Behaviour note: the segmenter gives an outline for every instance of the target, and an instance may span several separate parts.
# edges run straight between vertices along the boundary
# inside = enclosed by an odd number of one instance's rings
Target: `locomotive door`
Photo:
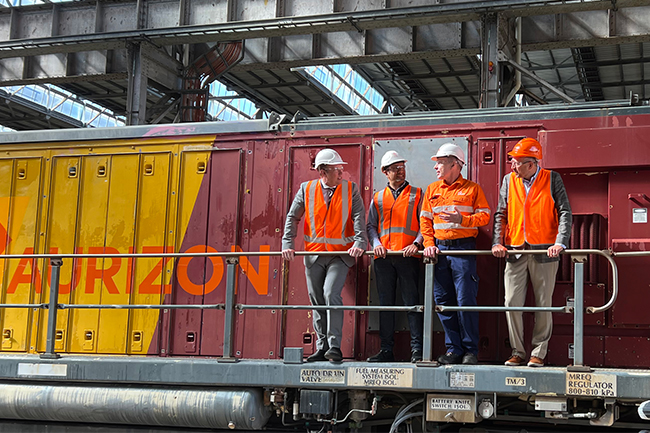
[[[618,170],[609,173],[609,229],[611,246],[614,252],[629,251],[646,251],[650,243],[650,223],[648,217],[648,208],[650,208],[650,170]],[[617,261],[619,273],[619,295],[616,302],[611,310],[611,322],[613,326],[646,327],[650,324],[650,317],[643,302],[639,302],[642,293],[628,289],[634,287],[650,287],[650,278],[646,272],[638,272],[648,264],[648,257],[627,257]]]
[[[52,253],[71,253],[110,254],[136,252],[155,252],[165,243],[171,152],[148,152],[127,154],[108,154],[77,156],[53,156],[52,163],[49,202],[45,224],[45,251]],[[59,302],[75,304],[159,304],[161,300],[160,287],[147,282],[158,259],[96,258],[63,259],[59,289]],[[65,309],[58,312],[55,339],[55,350],[76,353],[148,353],[153,340],[153,353],[158,353],[154,333],[158,320],[158,312],[154,310],[101,309]],[[45,351],[47,311],[42,311],[37,346],[37,351]],[[45,299],[49,298],[49,271],[42,285]]]
[[[181,164],[177,229],[177,250],[181,252],[228,252],[236,244],[240,218],[239,207],[242,149],[225,149],[210,151],[186,151],[181,153]],[[225,302],[226,276],[226,264],[222,257],[200,258],[202,257],[176,259],[171,299],[171,304],[215,304]],[[188,310],[178,309],[171,312],[170,353],[174,355],[219,355],[223,353],[223,311],[211,310]]]
[[[24,157],[0,159],[0,216],[0,253],[5,254],[28,254],[39,251],[39,223],[38,219],[42,187],[43,157],[37,157]],[[3,288],[0,298],[0,302],[8,304],[22,304],[39,302],[44,302],[41,295],[43,262],[39,260],[24,259],[16,260],[4,260],[0,261],[0,282]],[[30,335],[37,318],[32,309],[22,308],[4,308],[0,314],[2,321],[2,351],[28,351],[30,347]]]
[[[284,347],[304,347],[304,355],[309,355],[315,351],[317,337],[313,328],[311,310],[287,310],[285,318]],[[289,147],[289,184],[287,210],[300,187],[300,183],[318,178],[318,173],[311,168],[317,152],[326,146],[315,147]],[[305,269],[302,257],[298,257],[288,264],[288,275],[284,275],[287,286],[286,305],[310,305],[305,278]],[[361,170],[364,161],[363,156],[363,146],[356,144],[354,145],[340,145],[332,146],[347,164],[344,170],[343,179],[355,182],[359,187],[363,188],[361,180],[366,175]],[[341,347],[344,358],[354,358],[356,327],[356,319],[357,313],[353,311],[345,311]],[[357,301],[358,269],[359,262],[349,270],[342,293],[343,305],[355,305]],[[304,215],[299,225],[295,242],[295,251],[305,251],[303,235]]]
[[[173,215],[170,211],[170,203],[174,197],[172,186],[172,152],[141,154],[139,164],[138,199],[136,209],[137,216],[132,250],[137,253],[159,253],[164,251]],[[132,277],[129,283],[130,304],[162,304],[165,294],[169,292],[170,270],[173,260],[158,258],[139,258],[131,261]],[[158,354],[160,350],[160,340],[157,331],[162,313],[158,310],[131,310],[129,314],[126,351],[130,354]],[[129,266],[129,261],[125,260],[125,264]],[[174,249],[168,246],[167,251]]]
[[[238,246],[244,251],[260,252],[281,250],[281,239],[284,225],[286,193],[285,189],[287,156],[284,151],[285,140],[260,140],[248,142],[248,149],[245,155],[246,178],[241,182],[245,185],[241,197],[241,223]],[[268,358],[272,359],[280,357],[282,310],[259,310],[251,309],[235,313],[235,325],[234,356],[239,357],[261,359]],[[282,260],[280,256],[264,256],[252,257],[239,257],[236,303],[263,305],[275,305],[282,304]]]
[[[464,136],[459,137],[448,136],[440,138],[425,138],[374,140],[374,154],[373,195],[387,186],[387,178],[381,168],[381,160],[385,153],[391,150],[397,151],[401,157],[406,158],[406,179],[411,186],[421,188],[423,196],[429,185],[437,180],[436,174],[434,170],[435,162],[431,160],[431,156],[435,154],[440,146],[446,143],[452,143],[458,145],[467,153],[468,141]],[[395,316],[394,354],[397,360],[410,359],[411,354],[408,315],[404,312],[397,312]],[[372,356],[380,349],[379,326],[379,312],[368,312],[367,330],[373,334],[368,334],[366,349],[366,356]],[[433,343],[434,353],[444,353],[444,332],[437,315],[434,315],[433,332]],[[370,268],[369,305],[380,306],[379,298],[373,264]],[[422,303],[424,288],[424,267],[420,269],[420,300]],[[400,293],[396,297],[396,305],[403,305]],[[463,166],[462,175],[467,178],[467,166]],[[402,290],[398,281],[397,285],[398,291]]]
[[[486,197],[491,208],[493,217],[488,226],[480,228],[478,245],[478,249],[490,249],[494,217],[498,205],[499,190],[504,176],[512,171],[508,154],[522,137],[537,137],[539,133],[535,130],[516,130],[517,135],[501,138],[478,139],[477,156],[473,165],[476,171],[473,180],[483,186]],[[501,362],[509,356],[511,352],[505,314],[501,313],[481,313],[480,359]],[[477,257],[480,278],[479,305],[503,305],[504,296],[503,281],[504,264],[490,256]],[[565,365],[570,362],[569,356],[570,346],[573,342],[572,315],[553,314],[554,332],[549,344],[547,362],[558,365]],[[585,210],[593,204],[586,207],[572,200],[572,190],[584,191],[595,183],[595,179],[590,177],[590,185],[585,186],[577,183],[577,177],[561,172],[574,212],[574,225],[569,248],[582,248],[590,247],[581,240],[585,238],[577,228],[585,226],[582,221],[591,221],[591,215]],[[552,305],[556,306],[565,305],[568,297],[573,297],[572,263],[569,256],[563,254],[557,275]],[[598,337],[586,336],[585,341],[585,358],[589,365],[602,365],[602,342],[598,341]],[[529,351],[534,323],[534,314],[524,313],[524,340]],[[586,285],[584,297],[587,303],[601,305],[603,295],[594,290],[595,283]],[[602,315],[587,315],[584,320],[587,325],[602,326]],[[532,287],[529,286],[525,306],[534,306],[535,302]],[[549,169],[555,169],[543,159],[540,166]],[[585,282],[591,283],[587,272]]]
[[[479,229],[479,234],[477,238],[477,249],[482,250],[490,250],[492,243],[494,217],[498,204],[500,187],[504,176],[511,171],[510,158],[507,154],[523,136],[498,138],[478,139],[476,147],[472,147],[468,153],[470,168],[469,179],[481,185],[491,210],[491,219],[487,225]],[[499,361],[511,353],[511,349],[508,345],[508,331],[506,323],[505,314],[482,312],[480,316],[479,360]],[[478,305],[503,305],[504,300],[503,277],[503,264],[492,256],[477,256],[477,263],[479,279]],[[532,296],[529,292],[528,305],[535,305],[530,303]],[[528,136],[536,136],[536,132],[529,132]],[[530,329],[529,323],[526,322],[527,329]]]

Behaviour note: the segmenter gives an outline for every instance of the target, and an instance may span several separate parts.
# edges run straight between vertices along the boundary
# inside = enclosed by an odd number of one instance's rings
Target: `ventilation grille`
[[[606,226],[605,219],[601,214],[592,214],[588,215],[573,215],[573,223],[569,249],[596,249],[601,250],[604,243]],[[600,262],[605,259],[593,255],[590,255],[584,269],[584,275],[585,283],[598,283],[600,279]],[[573,282],[573,268],[570,255],[562,255],[558,275],[558,281]]]

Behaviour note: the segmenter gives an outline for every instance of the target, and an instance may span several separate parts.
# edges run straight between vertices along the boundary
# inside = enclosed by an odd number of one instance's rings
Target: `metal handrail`
[[[613,252],[612,250],[611,254],[616,257],[631,257],[646,256],[650,256],[650,251],[635,251],[617,252]]]
[[[12,254],[0,255],[0,259],[19,259],[28,258],[32,259],[97,258],[156,258],[205,257],[275,256],[281,256],[282,252],[237,252],[173,253],[130,253],[108,254]],[[606,304],[600,307],[590,306],[586,308],[587,314],[593,314],[605,311],[613,306],[618,296],[618,272],[617,267],[609,252],[593,249],[567,249],[560,254],[573,255],[601,255],[608,260],[612,268],[613,276],[612,295]],[[488,311],[481,308],[506,308],[506,310],[490,310],[493,311],[542,311],[565,312],[565,307],[454,307],[436,306],[436,311]],[[440,251],[440,255],[460,256],[471,255],[492,255],[490,250],[446,250]],[[335,256],[347,254],[347,252],[331,251],[310,252],[306,251],[296,251],[295,256],[307,256],[312,255]],[[546,254],[546,250],[508,250],[506,254],[531,254],[535,255]],[[20,307],[15,304],[0,304],[0,308],[45,308],[38,304],[24,304]],[[629,253],[615,253],[621,256],[633,256],[649,255],[650,252],[633,252]],[[238,304],[239,309],[255,309],[253,305]],[[387,255],[402,256],[401,252],[388,250]],[[273,306],[273,309],[292,309],[285,306]],[[119,308],[119,306],[107,307],[97,305],[97,309],[106,308]],[[363,255],[374,255],[373,251],[366,251]],[[266,306],[260,306],[256,309],[271,309]],[[323,306],[322,310],[337,309]],[[76,304],[66,304],[69,309]],[[130,305],[124,304],[122,308],[127,309]],[[383,310],[387,311],[403,311],[401,310]],[[92,308],[87,306],[77,308]],[[204,308],[217,308],[207,306]],[[170,308],[181,308],[175,306]],[[189,309],[197,308],[193,306]]]
[[[325,306],[303,305],[266,305],[244,304],[236,304],[234,307],[235,310],[265,310],[269,309],[276,310],[312,310],[316,309],[321,310],[335,311],[339,310],[362,311],[369,311],[386,312],[390,311],[399,312],[424,312],[425,308],[423,305],[407,306],[366,306],[362,305],[358,306],[334,305]]]
[[[594,254],[599,255],[607,259],[612,269],[612,293],[610,298],[606,304],[600,307],[587,307],[586,310],[587,314],[593,314],[605,311],[613,306],[618,296],[619,291],[618,278],[618,271],[617,266],[610,253],[604,251],[598,250],[571,250],[574,251],[582,251],[586,254]]]
[[[58,304],[57,309],[156,309],[160,310],[173,309],[208,309],[225,310],[225,304],[203,304],[199,305],[195,304],[100,304]]]
[[[0,304],[0,308],[23,308],[46,309],[48,308],[48,304],[44,303],[39,303],[41,304]]]
[[[234,361],[232,354],[232,337],[234,310],[259,309],[288,310],[314,310],[314,305],[271,305],[235,304],[235,286],[237,258],[241,256],[281,256],[282,252],[243,252],[162,253],[86,254],[14,254],[0,255],[0,259],[50,259],[51,268],[50,295],[49,304],[0,304],[0,308],[40,308],[49,310],[46,349],[43,358],[55,358],[59,356],[54,350],[54,341],[56,330],[56,313],[58,309],[218,309],[225,310],[224,321],[224,334],[223,361]],[[64,258],[157,258],[162,257],[226,257],[227,268],[226,289],[226,302],[222,304],[193,305],[177,304],[160,305],[138,304],[58,304],[60,268]],[[599,255],[606,258],[612,268],[613,286],[612,295],[606,304],[600,307],[587,307],[586,312],[590,314],[601,312],[611,308],[618,296],[618,271],[611,252],[592,249],[569,249],[561,253],[571,255],[575,264],[574,281],[575,307],[525,307],[479,306],[465,307],[436,305],[433,301],[434,259],[425,259],[425,296],[424,305],[406,306],[317,306],[317,309],[328,310],[424,312],[424,361],[431,361],[432,344],[430,335],[433,323],[433,311],[478,311],[505,312],[509,311],[574,313],[574,365],[582,365],[583,347],[583,267],[587,255]],[[481,250],[445,250],[438,253],[443,256],[492,255],[491,251]],[[334,256],[348,254],[344,251],[310,252],[297,250],[295,256],[320,255]],[[547,250],[507,250],[507,254],[545,254]],[[650,254],[643,252],[633,252],[633,256]],[[389,251],[387,255],[402,255],[402,253]],[[363,255],[374,255],[372,251],[366,251]]]
[[[546,312],[569,313],[573,313],[573,307],[568,306],[556,307],[516,307],[494,306],[447,306],[437,305],[433,308],[436,312],[459,311],[484,312],[509,312],[513,311],[530,312]]]
[[[607,259],[612,269],[612,293],[610,298],[606,304],[600,307],[590,306],[586,308],[587,314],[593,314],[605,311],[612,307],[618,296],[619,290],[617,265],[612,257],[613,253],[607,250],[587,249],[566,249],[560,255],[580,256],[593,255],[598,255]],[[448,250],[440,251],[441,255],[492,255],[492,251],[478,250]],[[507,250],[508,255],[526,254],[541,255],[548,254],[546,249],[538,250]],[[440,311],[481,311],[479,307],[444,307]],[[650,255],[650,253],[644,254],[635,254],[639,252],[634,252],[630,256]],[[615,255],[628,256],[627,253],[619,253]],[[502,310],[505,311],[515,311],[513,310]],[[559,309],[564,307],[555,307]],[[546,310],[537,310],[540,311],[548,311]]]

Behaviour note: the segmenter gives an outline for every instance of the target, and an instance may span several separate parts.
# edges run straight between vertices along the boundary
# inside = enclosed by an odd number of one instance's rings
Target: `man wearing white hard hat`
[[[343,305],[341,295],[348,271],[365,251],[366,246],[365,227],[365,210],[358,187],[355,183],[343,179],[344,162],[334,149],[323,149],[315,157],[314,168],[319,172],[319,179],[302,183],[287,215],[282,242],[282,255],[285,260],[293,260],[295,255],[295,239],[299,222],[303,215],[307,212],[304,228],[305,250],[310,252],[329,251],[339,251],[348,253],[339,255],[306,255],[304,259],[307,287],[311,303],[315,306],[327,306]],[[340,362],[343,356],[340,349],[344,314],[343,310],[322,310],[314,309],[313,314],[313,325],[318,338],[316,345],[317,351],[306,359],[309,362],[329,360],[333,362]]]
[[[420,224],[424,240],[424,256],[434,258],[442,250],[475,250],[478,227],[488,224],[490,217],[490,209],[483,191],[479,185],[462,177],[461,170],[466,161],[464,152],[460,147],[452,143],[446,143],[441,146],[436,154],[430,158],[436,162],[435,169],[439,180],[429,185],[426,191],[421,211]],[[462,256],[440,255],[435,267],[434,297],[436,305],[451,306],[477,306],[478,280],[476,265],[476,256]],[[438,361],[443,364],[476,364],[478,360],[478,345],[479,335],[478,312],[440,312],[439,316],[445,332],[446,353],[439,357]]]
[[[423,195],[421,189],[410,185],[406,178],[406,159],[402,157],[393,149],[384,154],[381,161],[381,169],[388,179],[387,187],[374,194],[368,214],[367,225],[368,237],[374,252],[374,262],[375,278],[380,304],[384,306],[395,306],[398,280],[404,306],[419,305],[419,283],[420,261],[415,255],[422,247],[423,238],[419,230],[419,217]],[[394,343],[394,312],[380,312],[380,333],[381,345],[379,353],[367,359],[370,362],[389,362],[394,361],[393,347]],[[411,362],[422,361],[423,313],[409,312],[408,317],[411,336]],[[387,255],[387,251],[402,251],[402,256]]]

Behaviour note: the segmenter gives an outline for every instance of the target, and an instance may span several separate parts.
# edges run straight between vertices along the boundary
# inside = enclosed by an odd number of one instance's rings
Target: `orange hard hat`
[[[540,143],[536,139],[532,138],[524,138],[517,143],[511,152],[507,154],[515,158],[522,158],[527,157],[534,158],[538,160],[542,160],[542,148]]]

